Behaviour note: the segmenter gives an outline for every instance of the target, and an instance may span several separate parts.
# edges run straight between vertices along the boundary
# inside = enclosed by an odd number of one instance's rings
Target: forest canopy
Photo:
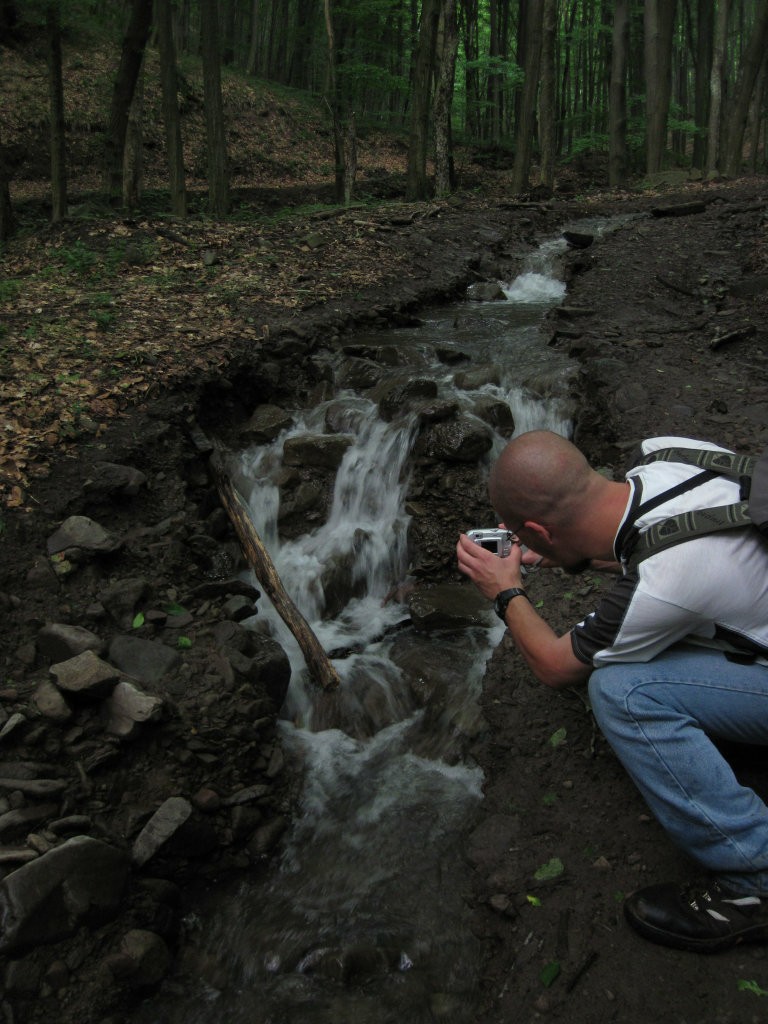
[[[106,48],[111,55],[96,130],[100,133],[103,189],[113,205],[135,206],[141,190],[142,97],[154,85],[161,96],[170,208],[185,216],[187,167],[184,158],[184,120],[191,102],[186,80],[193,64],[202,68],[209,206],[214,217],[227,216],[232,165],[227,128],[226,81],[235,75],[302,93],[320,106],[329,123],[337,202],[350,202],[354,191],[357,140],[375,129],[402,137],[406,156],[404,195],[411,200],[450,192],[455,185],[454,146],[471,147],[477,160],[512,168],[512,192],[555,187],[557,168],[572,160],[590,160],[612,187],[670,167],[696,168],[706,175],[751,173],[765,168],[768,4],[755,0],[253,0],[0,0],[0,38],[5,47],[44,54],[48,80],[46,121],[53,221],[67,215],[67,141],[77,97],[68,96],[65,69],[68,54]],[[24,158],[8,101],[0,114],[0,239],[12,230],[10,186]],[[0,90],[9,95],[11,86],[0,58]]]

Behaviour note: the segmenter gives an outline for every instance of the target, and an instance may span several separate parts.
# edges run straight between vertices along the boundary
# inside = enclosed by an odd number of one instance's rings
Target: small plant
[[[84,276],[91,272],[97,263],[97,255],[79,240],[70,246],[62,249],[61,254],[65,267],[71,272],[79,275]]]
[[[18,296],[21,290],[21,282],[17,279],[10,279],[0,280],[0,304],[13,302]]]

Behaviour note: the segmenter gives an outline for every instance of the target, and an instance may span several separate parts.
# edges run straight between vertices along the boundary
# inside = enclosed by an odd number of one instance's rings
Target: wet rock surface
[[[233,342],[232,360],[223,374],[158,400],[115,423],[97,448],[60,464],[35,486],[36,511],[6,516],[1,548],[0,606],[4,620],[0,698],[0,959],[5,1020],[70,1024],[129,1020],[134,1002],[169,976],[193,888],[216,879],[264,871],[292,815],[297,781],[286,772],[275,725],[291,672],[279,644],[242,624],[258,613],[259,592],[238,578],[243,559],[208,472],[211,436],[231,446],[275,434],[294,407],[315,402],[333,385],[325,358],[359,322],[382,327],[414,318],[421,304],[455,295],[490,269],[509,278],[530,246],[579,212],[575,207],[501,203],[473,211],[457,207],[400,234],[414,268],[385,293],[364,295],[278,327],[259,352]],[[465,846],[478,883],[472,897],[477,934],[487,940],[488,962],[479,985],[477,1020],[752,1020],[755,996],[736,990],[738,978],[768,979],[768,960],[760,947],[704,961],[644,944],[622,926],[618,896],[644,881],[673,877],[685,869],[593,728],[581,695],[548,693],[535,684],[506,640],[489,665],[476,753],[487,777],[482,819]],[[764,269],[766,205],[761,181],[705,189],[703,210],[685,217],[652,217],[658,199],[631,199],[637,220],[567,257],[568,312],[554,311],[546,326],[553,346],[578,358],[576,439],[596,462],[619,473],[637,439],[654,433],[696,434],[751,452],[768,442]],[[454,563],[455,536],[490,515],[478,466],[485,450],[480,431],[466,432],[453,409],[434,410],[434,397],[415,380],[381,394],[382,415],[394,416],[403,403],[417,402],[424,415],[410,496],[415,591],[458,581]],[[323,518],[338,453],[293,466],[285,536]],[[540,573],[530,587],[553,625],[566,629],[591,608],[606,580]],[[382,352],[356,351],[348,374],[357,387],[375,389]],[[537,870],[557,859],[564,870],[537,880]],[[557,962],[560,977],[546,985],[541,971]],[[421,259],[425,237],[435,258]]]

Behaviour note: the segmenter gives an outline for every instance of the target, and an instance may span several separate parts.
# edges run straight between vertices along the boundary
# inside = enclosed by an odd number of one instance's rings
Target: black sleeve
[[[637,570],[633,570],[622,577],[607,595],[601,599],[595,611],[573,629],[571,635],[572,648],[576,657],[585,664],[592,665],[594,657],[598,652],[612,646],[624,621],[625,615],[638,584],[639,576]]]

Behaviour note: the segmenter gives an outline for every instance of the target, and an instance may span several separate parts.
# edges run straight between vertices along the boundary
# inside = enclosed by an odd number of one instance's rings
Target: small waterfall
[[[203,898],[197,912],[202,934],[189,936],[213,965],[200,989],[185,998],[156,997],[142,1009],[138,1024],[236,1024],[293,1021],[322,1024],[344,1020],[378,1024],[398,1019],[417,1024],[444,1017],[460,1024],[470,1021],[482,950],[470,931],[463,893],[467,883],[459,844],[483,795],[480,769],[463,759],[464,740],[482,727],[477,701],[487,659],[503,633],[503,625],[432,637],[401,627],[409,616],[403,603],[384,600],[393,583],[406,575],[408,459],[418,425],[412,416],[388,424],[379,419],[373,401],[342,391],[331,402],[303,412],[273,444],[242,453],[240,479],[249,481],[248,509],[288,591],[327,651],[345,649],[346,656],[333,661],[343,681],[332,728],[316,713],[317,697],[306,684],[303,659],[292,636],[264,598],[254,628],[268,626],[287,651],[294,671],[281,726],[285,752],[304,773],[301,805],[278,865],[263,879]],[[569,435],[568,359],[546,347],[540,336],[541,318],[566,292],[556,273],[562,240],[543,244],[517,278],[504,286],[507,302],[467,303],[428,312],[423,327],[388,331],[391,345],[418,355],[418,374],[428,373],[467,411],[474,395],[457,390],[435,350],[455,347],[476,363],[499,367],[499,382],[481,390],[510,404],[518,432],[542,426]],[[280,541],[277,524],[283,445],[293,435],[323,433],[331,411],[335,428],[352,438],[337,474],[331,512],[325,524],[286,544]],[[506,441],[499,435],[494,442],[494,454]]]

